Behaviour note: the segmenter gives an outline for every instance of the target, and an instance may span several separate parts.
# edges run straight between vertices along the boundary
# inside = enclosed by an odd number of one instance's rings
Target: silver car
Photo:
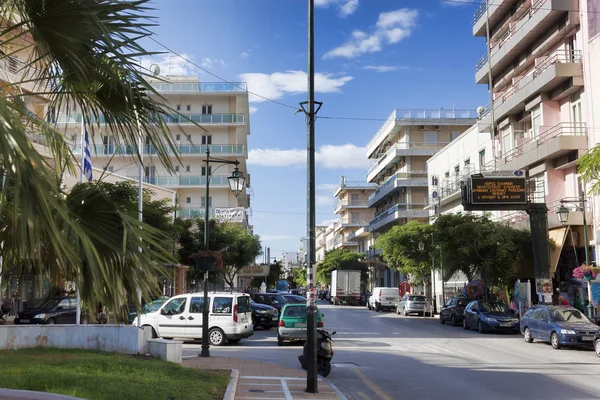
[[[405,294],[397,304],[396,311],[397,315],[402,313],[405,317],[413,313],[417,313],[423,316],[432,312],[431,305],[424,295]]]

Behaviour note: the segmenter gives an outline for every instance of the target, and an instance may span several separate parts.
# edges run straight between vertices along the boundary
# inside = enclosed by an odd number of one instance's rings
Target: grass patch
[[[32,348],[34,349],[0,350],[0,365],[2,369],[2,388],[29,390],[67,395],[92,400],[111,400],[144,399],[161,400],[222,399],[230,378],[228,372],[193,369],[156,359],[95,351],[58,349],[52,348]]]

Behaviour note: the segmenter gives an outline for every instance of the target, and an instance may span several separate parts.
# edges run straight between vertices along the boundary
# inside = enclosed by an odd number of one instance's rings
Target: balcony
[[[517,229],[530,229],[530,224],[529,215],[524,211],[510,211],[508,212],[498,212],[494,214],[492,219],[497,222],[510,226]],[[550,229],[564,226],[557,218],[556,212],[561,205],[561,199],[556,199],[547,202],[546,204],[548,211],[548,225]],[[583,217],[582,212],[571,205],[565,202],[564,206],[570,209],[569,217],[567,225],[578,226],[583,226]],[[592,206],[588,201],[586,204],[586,218],[588,225],[593,221]],[[538,202],[546,202],[546,199],[542,197]]]
[[[543,126],[539,127],[539,135],[535,138],[524,138],[517,141],[517,146],[513,149],[509,150],[497,159],[497,168],[502,169],[513,170],[524,169],[543,160],[550,160],[567,154],[573,151],[580,153],[586,152],[588,148],[587,135],[587,128],[585,123],[576,123],[564,122],[551,127],[547,127]]]
[[[343,209],[364,209],[369,208],[368,201],[366,200],[354,200],[346,198],[337,202],[336,207],[335,205],[334,213],[338,213]]]
[[[478,116],[476,110],[472,109],[395,109],[376,133],[367,146],[367,157],[370,158],[377,149],[386,139],[394,137],[400,130],[404,126],[429,124],[430,125],[473,125],[477,120]]]
[[[487,15],[489,19],[490,26],[493,27],[497,25],[515,2],[515,0],[489,0],[489,10],[487,10]],[[473,36],[486,36],[486,0],[484,0],[475,11],[473,21]]]
[[[2,55],[0,58],[0,82],[4,81],[8,83],[8,85],[14,85],[15,89],[18,87],[23,90],[30,92],[44,92],[43,88],[42,81],[38,80],[37,74],[39,73],[35,67],[29,66],[24,62],[15,57]]]
[[[400,173],[396,173],[386,180],[368,199],[368,206],[371,207],[392,193],[405,190],[406,187],[427,187],[428,185],[427,173],[423,171],[424,172]]]
[[[180,113],[182,114],[164,115],[162,117],[167,124],[190,125],[196,124],[209,125],[245,125],[245,114],[241,113],[228,113],[206,114],[202,114]],[[54,121],[48,121],[58,124],[74,124],[82,122],[82,114],[69,114],[59,113]],[[101,115],[97,118],[90,118],[90,124],[106,124],[105,117]]]
[[[543,34],[547,32],[560,17],[569,11],[578,11],[577,1],[569,0],[533,0],[531,6],[514,21],[505,23],[506,31],[496,39],[492,37],[490,50],[493,76],[513,64],[517,56],[527,51]],[[476,64],[476,81],[479,85],[488,81],[488,56],[487,51]],[[572,21],[568,26],[568,30],[580,21]],[[561,38],[557,36],[553,41],[557,41]],[[543,47],[548,48],[551,44],[547,44]]]
[[[540,93],[549,93],[549,100],[557,101],[578,91],[584,85],[583,78],[581,51],[567,51],[561,50],[535,59],[535,67],[525,74],[513,79],[513,84],[502,92],[495,95],[494,106],[494,117],[497,122],[508,115],[525,111],[525,101]],[[487,114],[481,121],[481,126],[490,128],[491,120],[491,114]]]
[[[336,232],[348,227],[357,229],[369,223],[369,222],[373,217],[372,213],[367,214],[361,214],[358,218],[347,215],[341,218],[334,226],[334,231]]]
[[[199,208],[185,208],[177,210],[177,217],[184,219],[195,218],[203,218],[205,214],[205,207]],[[209,217],[214,219],[215,215],[215,211],[213,207],[209,207]]]
[[[394,223],[401,219],[425,218],[429,218],[429,212],[423,208],[426,204],[414,204],[398,203],[373,218],[369,223],[368,230],[372,232],[384,227],[387,225]]]
[[[181,156],[192,155],[205,155],[207,147],[209,148],[212,155],[227,156],[233,156],[246,157],[246,145],[197,145],[179,145],[175,147]],[[114,154],[129,155],[133,155],[137,154],[135,148],[132,146],[118,145],[93,145],[92,157],[105,155],[109,156]],[[148,154],[152,155],[157,154],[156,149],[150,145],[146,145],[144,148],[144,154]],[[77,154],[81,154],[81,145],[73,146],[73,152]],[[172,149],[167,148],[168,153],[175,154]]]
[[[151,82],[152,87],[158,92],[168,94],[168,93],[179,94],[208,93],[247,93],[247,82],[213,82],[191,83],[175,83]]]
[[[332,195],[336,196],[343,190],[375,190],[377,186],[376,184],[362,181],[344,181],[335,188]]]
[[[144,182],[158,186],[170,188],[193,187],[206,187],[206,176],[147,176],[144,178]],[[210,188],[217,188],[222,187],[229,188],[228,176],[224,175],[223,176],[213,175],[210,180]],[[140,179],[136,176],[128,176],[128,177],[136,180]]]
[[[388,149],[385,154],[375,161],[375,162],[369,169],[367,175],[367,180],[371,182],[383,171],[391,165],[398,163],[403,157],[410,156],[432,156],[447,145],[447,142],[433,142],[429,143],[411,142],[398,142]]]

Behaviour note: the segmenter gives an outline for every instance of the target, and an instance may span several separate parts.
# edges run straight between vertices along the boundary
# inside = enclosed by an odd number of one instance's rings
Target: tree
[[[363,282],[366,280],[367,266],[363,261],[363,255],[343,249],[336,249],[326,253],[324,259],[316,265],[316,278],[319,283],[325,286],[329,286],[331,282],[331,272],[335,270],[361,270],[361,279]]]
[[[433,229],[431,225],[424,224],[413,220],[404,225],[393,226],[389,231],[381,235],[375,242],[375,246],[382,249],[382,257],[389,265],[405,274],[409,274],[413,280],[423,282],[424,286],[429,278],[430,280],[432,263],[431,254],[435,254],[435,249],[432,248],[431,240],[431,236]],[[419,243],[423,243],[424,250],[419,250]]]
[[[292,277],[293,283],[295,286],[294,288],[302,287],[306,287],[307,283],[307,279],[306,275],[307,273],[306,268],[302,267],[303,268],[296,268],[292,269]]]
[[[161,247],[160,233],[119,210],[97,186],[81,187],[67,196],[61,191],[59,171],[75,172],[76,164],[66,137],[28,108],[28,99],[47,98],[49,107],[58,111],[80,109],[92,139],[100,132],[98,121],[103,117],[104,127],[136,154],[141,154],[138,144],[140,125],[145,134],[146,141],[156,149],[157,157],[170,173],[175,170],[169,157],[171,152],[176,152],[174,139],[161,115],[177,112],[166,105],[146,79],[150,75],[139,67],[139,58],[152,54],[139,45],[141,39],[150,36],[147,1],[87,0],[70,1],[56,0],[4,0],[0,9],[0,35],[4,52],[0,51],[0,61],[4,62],[21,50],[31,53],[20,69],[24,82],[13,82],[3,87],[0,97],[0,176],[5,175],[6,181],[0,199],[0,242],[4,243],[0,254],[6,259],[30,264],[32,273],[46,273],[50,265],[63,276],[73,278],[81,290],[82,300],[92,307],[98,298],[104,298],[107,308],[117,309],[122,301],[121,292],[138,287],[146,297],[155,287],[148,278],[146,270],[165,261],[165,255],[158,251]],[[51,162],[40,155],[32,145],[28,136],[32,132],[43,137],[52,156]],[[27,84],[27,95],[22,89]]]
[[[590,184],[590,191],[595,194],[600,194],[600,144],[597,144],[585,154],[578,159],[578,171],[582,179],[586,184]]]
[[[262,246],[258,235],[254,235],[241,225],[233,223],[222,222],[212,219],[209,223],[209,250],[222,252],[224,266],[218,275],[231,287],[235,286],[234,278],[243,267],[253,263],[256,258],[262,254]],[[179,253],[181,264],[190,264],[190,256],[197,251],[204,249],[204,220],[194,219],[180,223],[184,230],[179,239],[180,248]],[[203,273],[198,274],[192,270],[192,278],[199,280],[203,279]]]
[[[277,282],[280,278],[282,271],[282,263],[277,259],[274,263],[270,264],[269,269],[269,273],[266,278],[266,282],[265,283],[267,287],[275,287]],[[260,288],[261,284],[265,279],[265,277],[256,277],[251,280],[251,287]]]

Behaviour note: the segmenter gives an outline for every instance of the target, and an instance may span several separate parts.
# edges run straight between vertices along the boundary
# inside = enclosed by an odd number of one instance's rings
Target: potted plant
[[[201,250],[197,252],[190,255],[190,259],[194,261],[196,271],[215,271],[221,269],[223,265],[223,259],[221,253],[218,251],[205,250]]]
[[[600,273],[600,269],[599,267],[583,264],[573,270],[573,277],[581,280],[590,281],[595,278]]]

